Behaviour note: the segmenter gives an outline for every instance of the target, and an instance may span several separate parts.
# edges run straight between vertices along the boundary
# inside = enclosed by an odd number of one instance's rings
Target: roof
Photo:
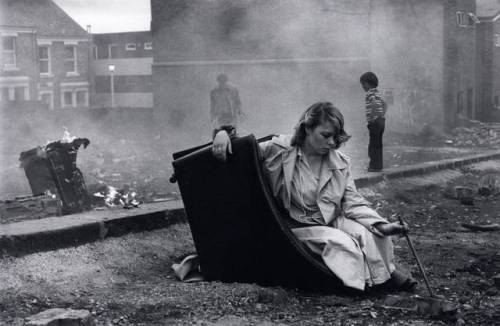
[[[147,42],[152,41],[152,35],[150,31],[136,31],[132,32],[107,33],[92,34],[92,38],[94,43],[99,44],[107,44],[113,42]]]
[[[478,17],[481,22],[496,22],[500,17],[500,10],[496,12],[489,16],[486,16]]]
[[[476,0],[476,15],[479,17],[492,17],[497,15],[500,10],[500,1],[496,0]]]
[[[24,27],[35,28],[38,34],[44,36],[83,36],[87,35],[86,31],[65,12],[51,0],[0,0],[0,26],[5,27]]]

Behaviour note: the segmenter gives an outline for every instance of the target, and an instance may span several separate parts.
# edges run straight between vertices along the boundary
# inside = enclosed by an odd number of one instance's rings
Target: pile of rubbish
[[[459,120],[458,127],[452,129],[450,133],[448,134],[442,131],[442,129],[430,124],[425,125],[416,137],[424,144],[445,144],[449,146],[464,147],[488,147],[495,148],[500,147],[500,123],[490,122],[491,123],[486,123],[476,120],[469,119],[461,117]]]
[[[500,123],[485,123],[475,120],[468,120],[467,125],[455,128],[451,130],[452,138],[446,142],[455,146],[474,147],[472,146],[487,147],[500,147]]]

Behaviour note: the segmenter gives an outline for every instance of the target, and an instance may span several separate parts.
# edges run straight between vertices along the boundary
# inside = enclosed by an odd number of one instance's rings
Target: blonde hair
[[[313,129],[322,123],[328,121],[332,123],[335,127],[335,133],[334,137],[335,145],[335,149],[337,149],[348,140],[351,136],[347,134],[344,128],[344,119],[342,114],[331,102],[317,102],[309,107],[301,116],[298,123],[295,128],[294,134],[291,141],[291,146],[302,146],[306,137],[306,128]]]

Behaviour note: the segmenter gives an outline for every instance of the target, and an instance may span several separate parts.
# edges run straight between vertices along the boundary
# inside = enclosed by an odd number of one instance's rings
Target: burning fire
[[[130,189],[124,189],[120,190],[112,186],[106,185],[102,190],[93,194],[96,197],[103,198],[106,206],[111,207],[121,206],[127,209],[137,207],[142,203],[136,198],[138,193]]]

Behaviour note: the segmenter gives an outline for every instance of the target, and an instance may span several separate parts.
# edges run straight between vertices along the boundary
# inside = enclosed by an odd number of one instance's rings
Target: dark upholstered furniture
[[[273,197],[264,175],[257,141],[253,135],[232,140],[233,155],[229,155],[227,162],[221,163],[213,157],[210,144],[176,153],[173,164],[175,174],[181,193],[203,274],[207,280],[218,280],[228,282],[253,282],[263,285],[278,285],[309,290],[339,291],[343,289],[340,282],[330,270],[302,244],[294,236],[287,225],[288,216]]]

